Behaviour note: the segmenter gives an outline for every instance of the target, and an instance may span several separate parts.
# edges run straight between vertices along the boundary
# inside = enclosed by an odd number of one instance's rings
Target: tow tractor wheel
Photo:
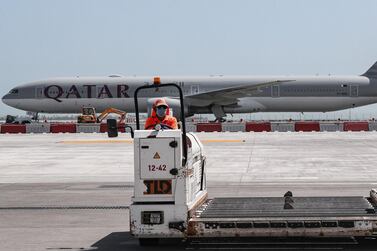
[[[159,241],[159,239],[157,238],[139,238],[139,245],[142,246],[151,246],[158,245]]]

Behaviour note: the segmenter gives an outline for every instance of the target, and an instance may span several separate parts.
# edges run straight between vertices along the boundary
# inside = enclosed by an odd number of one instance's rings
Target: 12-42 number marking
[[[148,165],[149,171],[166,171],[166,165],[164,164],[159,165],[155,166],[157,165]]]

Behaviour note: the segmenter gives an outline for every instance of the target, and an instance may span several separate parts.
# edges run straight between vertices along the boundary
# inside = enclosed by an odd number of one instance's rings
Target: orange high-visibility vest
[[[146,130],[150,130],[154,129],[154,126],[158,124],[164,124],[172,128],[173,129],[178,129],[178,126],[177,121],[175,117],[169,115],[170,113],[170,109],[168,106],[165,117],[161,120],[157,117],[155,109],[155,106],[152,110],[152,112],[151,117],[148,117],[145,124],[145,128]]]

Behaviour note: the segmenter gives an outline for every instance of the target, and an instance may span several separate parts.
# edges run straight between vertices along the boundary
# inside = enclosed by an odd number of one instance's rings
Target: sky
[[[0,0],[0,96],[4,95],[14,86],[28,82],[54,77],[71,76],[105,76],[113,74],[130,75],[209,75],[213,74],[234,75],[312,75],[321,74],[358,75],[364,73],[377,59],[377,1],[373,0],[283,0],[227,0],[200,0],[180,1],[174,0],[136,1],[56,0]],[[361,108],[354,109],[351,116],[360,118],[377,115],[377,104]],[[0,115],[11,114],[24,114],[24,112],[8,107],[0,102]],[[278,118],[286,116],[303,116],[316,118],[317,114],[273,114]],[[341,113],[328,113],[326,117],[348,116],[351,112],[345,111]],[[259,114],[262,118],[271,115]]]

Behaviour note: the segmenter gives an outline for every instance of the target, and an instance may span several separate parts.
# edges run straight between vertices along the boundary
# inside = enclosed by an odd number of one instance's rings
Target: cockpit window
[[[19,90],[17,89],[13,89],[8,93],[13,94],[18,94],[19,92]]]

